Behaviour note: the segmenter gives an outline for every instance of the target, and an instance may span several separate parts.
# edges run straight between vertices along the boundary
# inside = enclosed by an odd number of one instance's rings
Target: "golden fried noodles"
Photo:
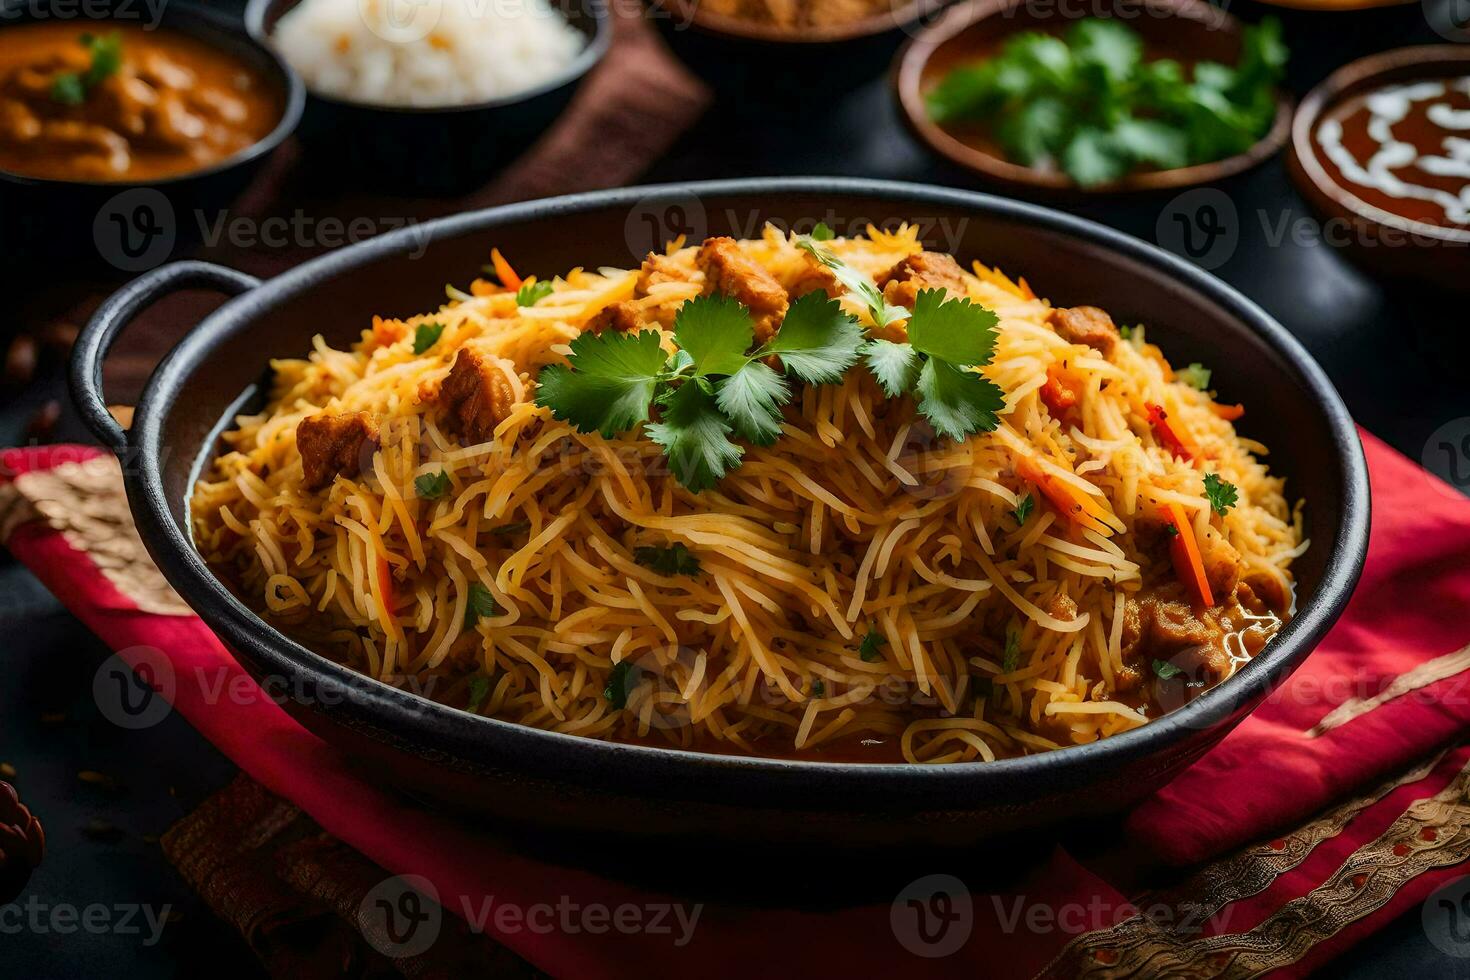
[[[1231,674],[1267,642],[1291,607],[1290,562],[1305,550],[1300,512],[1260,460],[1267,448],[1235,434],[1240,410],[1179,379],[1141,327],[1095,335],[1052,307],[1024,283],[977,263],[946,285],[999,315],[994,359],[981,370],[1006,396],[998,428],[957,442],[935,435],[909,396],[886,399],[866,367],[854,366],[837,385],[798,385],[773,446],[744,445],[744,460],[712,488],[693,494],[674,478],[660,446],[636,429],[617,438],[581,433],[535,404],[538,371],[564,360],[583,327],[616,330],[619,317],[660,332],[667,352],[680,305],[712,289],[740,295],[732,273],[714,279],[698,247],[677,242],[638,269],[572,270],[534,305],[518,306],[515,290],[482,280],[435,312],[401,321],[376,320],[349,351],[330,349],[319,336],[308,358],[274,361],[274,388],[262,413],[242,417],[191,503],[199,551],[268,620],[315,649],[375,678],[487,716],[579,736],[729,753],[855,761],[957,762],[995,759],[1092,741],[1138,726]],[[871,331],[867,306],[831,282],[791,235],[769,228],[737,249],[792,293],[824,284]],[[931,258],[908,227],[822,245],[882,286],[906,257]],[[446,380],[462,348],[481,368],[482,389],[450,391]],[[1216,507],[1205,476],[1238,492],[1233,506]]]

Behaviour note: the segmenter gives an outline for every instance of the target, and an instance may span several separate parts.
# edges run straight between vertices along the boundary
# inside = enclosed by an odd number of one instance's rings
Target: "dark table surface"
[[[0,633],[7,669],[0,691],[0,761],[14,765],[23,798],[44,818],[49,854],[23,896],[45,906],[140,905],[173,911],[159,941],[150,943],[147,922],[138,933],[113,928],[67,933],[0,927],[0,975],[17,976],[256,976],[259,971],[245,946],[190,893],[160,854],[155,837],[231,777],[234,767],[177,716],[144,731],[120,731],[98,716],[89,686],[107,652],[23,568],[0,558]],[[1470,400],[1463,367],[1470,344],[1465,299],[1379,284],[1350,267],[1321,237],[1320,229],[1291,185],[1279,159],[1223,187],[1214,198],[1218,235],[1206,257],[1215,272],[1272,312],[1324,364],[1358,421],[1403,452],[1470,486],[1470,459],[1440,447],[1470,435]],[[837,104],[815,108],[797,120],[768,126],[734,125],[716,108],[646,175],[649,182],[780,174],[841,174],[975,187],[972,180],[915,145],[901,125],[884,80],[876,80]],[[1287,87],[1299,97],[1335,67],[1363,54],[1407,44],[1442,43],[1417,4],[1336,15],[1280,11],[1293,54]],[[1415,909],[1371,939],[1335,972],[1354,977],[1470,977],[1470,960],[1449,959],[1426,940]],[[1198,194],[1103,201],[1065,208],[1189,255],[1180,236],[1187,225],[1204,232]],[[47,400],[64,398],[59,370],[52,364],[32,385],[8,392],[0,409],[0,444],[24,443],[26,423]],[[66,407],[53,438],[86,439]],[[1271,8],[1235,2],[1230,11],[1254,21]],[[76,777],[84,769],[108,774],[115,786],[84,782]],[[37,293],[59,285],[35,282]],[[15,328],[0,322],[0,336]]]

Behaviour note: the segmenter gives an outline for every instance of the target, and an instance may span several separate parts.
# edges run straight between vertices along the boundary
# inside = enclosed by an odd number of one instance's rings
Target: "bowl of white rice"
[[[308,162],[325,165],[334,176],[381,190],[409,194],[462,192],[478,185],[528,147],[563,111],[584,76],[602,58],[612,38],[606,0],[251,0],[246,11],[246,28],[259,40],[271,46],[303,80],[309,99],[299,135],[308,146]]]

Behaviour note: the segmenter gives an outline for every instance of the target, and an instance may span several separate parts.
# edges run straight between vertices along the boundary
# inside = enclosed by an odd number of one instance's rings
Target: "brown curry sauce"
[[[283,115],[284,95],[278,87],[241,59],[184,34],[127,24],[106,24],[100,34],[121,39],[121,65],[87,88],[79,105],[57,97],[57,78],[64,75],[85,76],[94,61],[75,22],[39,22],[5,28],[0,46],[0,170],[38,178],[95,181],[145,181],[178,176],[205,169],[244,150],[270,133]]]

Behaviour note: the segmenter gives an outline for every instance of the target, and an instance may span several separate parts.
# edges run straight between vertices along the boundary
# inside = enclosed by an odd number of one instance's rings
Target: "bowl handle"
[[[99,307],[76,341],[70,365],[69,384],[72,397],[86,425],[104,443],[117,454],[128,450],[128,436],[109,411],[103,396],[102,364],[117,336],[139,312],[167,293],[180,288],[211,286],[233,298],[260,285],[260,279],[229,268],[199,261],[179,261],[150,271],[118,290]]]

